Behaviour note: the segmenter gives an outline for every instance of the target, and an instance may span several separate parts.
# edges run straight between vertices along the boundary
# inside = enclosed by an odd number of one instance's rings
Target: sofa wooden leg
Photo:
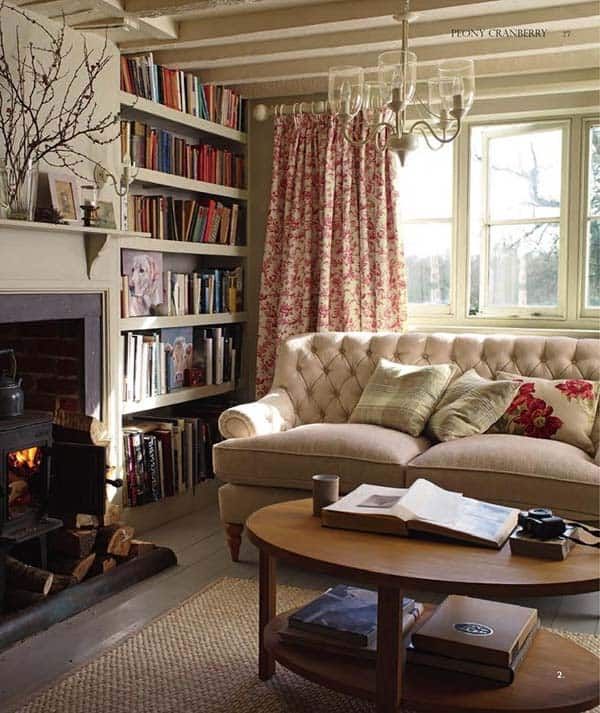
[[[233,562],[238,562],[244,526],[239,524],[231,523],[225,523],[225,528],[229,550],[230,550],[231,558]]]

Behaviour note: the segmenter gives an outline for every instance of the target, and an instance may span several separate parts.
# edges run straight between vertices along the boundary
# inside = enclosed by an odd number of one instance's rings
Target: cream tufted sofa
[[[260,400],[224,411],[218,424],[225,440],[214,447],[215,475],[226,484],[219,489],[219,504],[233,559],[237,560],[244,520],[258,508],[283,500],[307,497],[313,473],[339,473],[343,493],[365,482],[398,487],[406,486],[423,476],[446,488],[460,491],[470,496],[521,508],[543,504],[568,517],[592,520],[599,518],[600,451],[594,458],[575,447],[561,442],[498,434],[485,434],[438,444],[379,426],[347,423],[348,419],[380,357],[415,365],[456,363],[462,372],[474,368],[482,377],[493,378],[499,370],[548,379],[577,378],[600,380],[600,340],[537,336],[367,333],[320,333],[291,337],[280,346],[271,392]]]

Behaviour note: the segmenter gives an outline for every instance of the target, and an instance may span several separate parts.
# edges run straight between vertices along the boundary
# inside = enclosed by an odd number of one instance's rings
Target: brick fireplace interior
[[[85,412],[84,355],[84,322],[80,319],[66,319],[8,324],[0,324],[0,348],[11,348],[15,350],[19,374],[23,379],[23,387],[26,394],[26,407],[33,410],[52,411],[57,407],[68,411]]]

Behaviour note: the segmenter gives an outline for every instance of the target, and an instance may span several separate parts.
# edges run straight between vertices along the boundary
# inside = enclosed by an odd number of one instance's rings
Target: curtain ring
[[[294,102],[292,106],[292,110],[294,125],[298,128],[300,124],[300,119],[298,115],[297,106],[298,108],[298,103]]]

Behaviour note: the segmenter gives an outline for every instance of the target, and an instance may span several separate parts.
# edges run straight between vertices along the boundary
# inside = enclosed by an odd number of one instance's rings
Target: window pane
[[[589,215],[600,216],[600,126],[594,126],[590,128],[589,141],[589,164],[588,185]]]
[[[421,144],[418,150],[408,156],[405,166],[399,169],[398,186],[401,220],[451,218],[453,213],[452,206],[452,197],[453,149],[452,145],[447,145],[436,152]]]
[[[600,220],[589,220],[588,235],[587,273],[586,307],[600,307]]]
[[[407,268],[408,294],[408,303],[419,304],[449,304],[450,298],[451,248],[451,238],[452,232],[450,224],[433,223],[435,224],[406,224],[401,227],[404,240],[405,259]]]
[[[512,306],[519,307],[556,306],[558,299],[559,235],[559,224],[493,226],[490,231],[488,286],[488,305],[493,307]]]
[[[557,217],[560,212],[562,141],[562,129],[541,131],[532,131],[517,135],[489,138],[488,192],[490,221],[523,218]]]

